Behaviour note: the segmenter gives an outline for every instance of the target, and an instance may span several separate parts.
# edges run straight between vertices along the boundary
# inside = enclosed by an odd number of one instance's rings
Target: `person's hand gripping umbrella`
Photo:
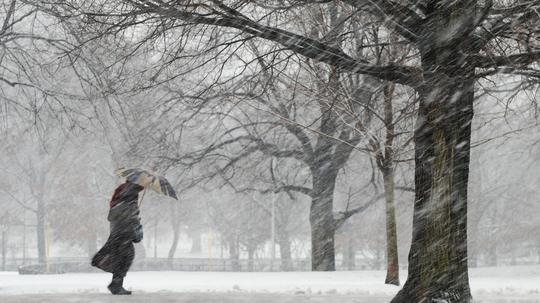
[[[172,198],[178,200],[177,196],[175,191],[167,179],[163,177],[139,168],[118,168],[115,172],[118,176],[126,178],[127,181],[137,184],[144,187],[145,189],[141,198],[139,205],[141,205],[147,188],[151,189],[158,193],[163,194]]]

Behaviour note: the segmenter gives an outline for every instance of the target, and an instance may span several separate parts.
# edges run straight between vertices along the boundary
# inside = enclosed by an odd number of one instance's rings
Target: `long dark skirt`
[[[101,269],[104,271],[112,273],[116,276],[124,277],[132,264],[135,254],[134,246],[131,239],[121,238],[115,238],[109,237],[108,241],[105,244],[96,254],[92,259],[91,265]]]

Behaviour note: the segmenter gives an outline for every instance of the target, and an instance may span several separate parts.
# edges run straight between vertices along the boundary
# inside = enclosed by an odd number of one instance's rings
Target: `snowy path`
[[[292,303],[331,303],[335,302],[344,303],[368,303],[389,302],[390,297],[367,297],[332,295],[318,295],[314,296],[298,295],[276,294],[268,294],[218,293],[146,293],[140,294],[141,293],[126,297],[121,297],[104,294],[93,295],[87,294],[61,295],[56,294],[15,296],[0,297],[2,303],[76,303],[146,303],[216,303]]]
[[[53,302],[57,303],[80,302],[153,302],[157,303],[168,302],[225,302],[245,302],[262,303],[285,302],[327,303],[340,302],[344,303],[387,302],[400,288],[382,284],[384,271],[357,271],[347,272],[230,273],[218,272],[130,272],[125,282],[126,287],[136,292],[131,298],[119,298],[108,295],[106,286],[110,279],[110,274],[95,273],[52,275],[19,275],[15,273],[0,273],[0,303],[24,303]],[[522,267],[492,268],[471,269],[471,285],[474,297],[480,302],[515,302],[540,303],[540,266]],[[405,274],[400,278],[405,281]]]
[[[102,293],[98,294],[76,293],[78,294],[43,294],[0,296],[0,302],[5,303],[120,303],[233,303],[387,303],[391,300],[392,296],[348,295],[304,295],[282,294],[238,293],[179,293],[158,292],[154,293],[137,293],[130,296],[114,296]],[[540,300],[535,298],[518,296],[519,297],[494,296],[486,297],[476,298],[476,303],[539,303]]]

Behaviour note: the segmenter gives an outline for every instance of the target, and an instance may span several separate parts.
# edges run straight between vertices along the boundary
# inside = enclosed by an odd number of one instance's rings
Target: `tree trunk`
[[[250,246],[249,248],[248,246],[248,266],[247,270],[250,272],[253,272],[254,270],[254,258],[255,248]]]
[[[388,163],[387,167],[383,171],[384,188],[385,192],[386,218],[386,254],[387,270],[385,284],[400,285],[399,276],[399,267],[398,254],[397,239],[396,220],[394,198],[394,176],[393,163]]]
[[[171,246],[168,252],[168,258],[169,260],[173,259],[177,248],[180,235],[180,223],[178,211],[178,203],[170,203],[171,207],[171,222],[173,233],[173,240],[171,244]]]
[[[171,246],[168,252],[168,259],[173,259],[178,246],[179,238],[179,232],[173,230],[173,240],[171,244]]]
[[[158,236],[158,223],[159,221],[157,215],[154,219],[155,223],[154,221],[154,259],[157,259],[158,249],[158,244],[157,240]]]
[[[474,82],[473,71],[466,67],[457,67],[453,70],[442,68],[446,64],[432,61],[443,51],[439,50],[422,58],[423,69],[431,72],[424,74],[425,83],[419,91],[419,111],[414,135],[415,143],[415,195],[412,242],[409,257],[409,271],[408,278],[403,288],[391,302],[431,302],[446,300],[445,302],[470,302],[471,298],[468,275],[467,254],[467,189],[469,172],[471,125],[473,116]]]
[[[26,211],[24,211],[23,214],[23,224],[22,243],[22,264],[25,265],[26,263],[27,252],[26,230],[27,225],[26,218]]]
[[[279,231],[278,238],[280,253],[280,261],[281,259],[280,270],[283,271],[290,271],[293,269],[292,262],[291,246],[289,233],[288,232],[285,228],[280,228]]]
[[[311,239],[311,259],[313,271],[335,271],[335,248],[334,244],[335,230],[335,222],[333,212],[333,198],[336,176],[331,173],[321,169],[316,174],[312,174],[313,178],[313,196],[310,211]],[[321,163],[329,166],[333,163],[324,161],[326,162]]]
[[[498,264],[497,249],[497,245],[496,240],[489,245],[488,258],[487,266],[497,266]]]
[[[42,199],[38,199],[37,204],[37,214],[36,212],[37,220],[36,231],[38,251],[38,263],[45,264],[47,260],[46,250],[45,233],[45,218],[46,210],[45,203]]]
[[[238,241],[234,238],[236,237],[231,237],[228,242],[229,250],[229,259],[230,257],[232,271],[241,271],[241,267],[239,261],[239,256]]]

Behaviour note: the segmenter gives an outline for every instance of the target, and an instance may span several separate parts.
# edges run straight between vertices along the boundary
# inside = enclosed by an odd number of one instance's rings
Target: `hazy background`
[[[178,192],[178,202],[148,191],[141,209],[145,238],[137,247],[137,260],[161,259],[151,268],[170,268],[167,259],[197,258],[202,270],[219,268],[217,260],[242,260],[235,270],[309,270],[310,242],[309,210],[311,199],[304,192],[312,183],[310,170],[295,152],[287,156],[285,151],[302,147],[285,125],[298,126],[313,141],[320,137],[321,120],[329,104],[337,104],[334,115],[340,130],[350,129],[362,133],[339,172],[333,194],[335,214],[366,205],[370,206],[350,217],[336,233],[337,269],[383,269],[386,264],[385,210],[382,177],[374,162],[373,138],[384,138],[384,126],[376,117],[382,115],[381,84],[363,75],[346,77],[337,87],[332,84],[334,70],[325,65],[277,50],[281,47],[262,40],[240,40],[244,47],[232,48],[226,41],[243,38],[231,29],[171,31],[152,37],[153,24],[130,27],[116,35],[88,39],[102,28],[95,24],[80,29],[68,18],[62,22],[19,1],[11,18],[17,21],[8,33],[2,31],[0,99],[0,218],[2,258],[0,270],[15,270],[22,265],[74,262],[85,265],[108,237],[107,207],[114,188],[123,181],[113,174],[118,167],[140,167],[153,170],[167,177]],[[477,83],[469,190],[469,261],[471,266],[491,266],[540,263],[540,209],[539,196],[540,146],[536,86],[523,86],[520,77],[495,75]],[[397,86],[394,99],[396,126],[395,197],[400,267],[405,268],[411,236],[414,167],[412,137],[417,97],[411,90]],[[332,18],[309,10],[292,10],[280,17],[291,30],[321,37],[331,37]],[[419,62],[410,49],[396,49],[409,65]],[[371,49],[358,55],[370,59],[379,55],[386,61],[391,54]],[[360,107],[345,108],[350,95],[368,100]],[[1,0],[2,14],[7,15],[12,1]],[[392,39],[383,29],[374,37],[386,42]],[[274,224],[275,262],[272,266],[272,220]],[[354,37],[342,43],[345,50],[353,49]],[[282,256],[292,261],[289,267],[283,267]],[[249,135],[248,143],[237,139]],[[39,258],[39,242],[44,250]],[[340,13],[351,13],[342,7]]]

